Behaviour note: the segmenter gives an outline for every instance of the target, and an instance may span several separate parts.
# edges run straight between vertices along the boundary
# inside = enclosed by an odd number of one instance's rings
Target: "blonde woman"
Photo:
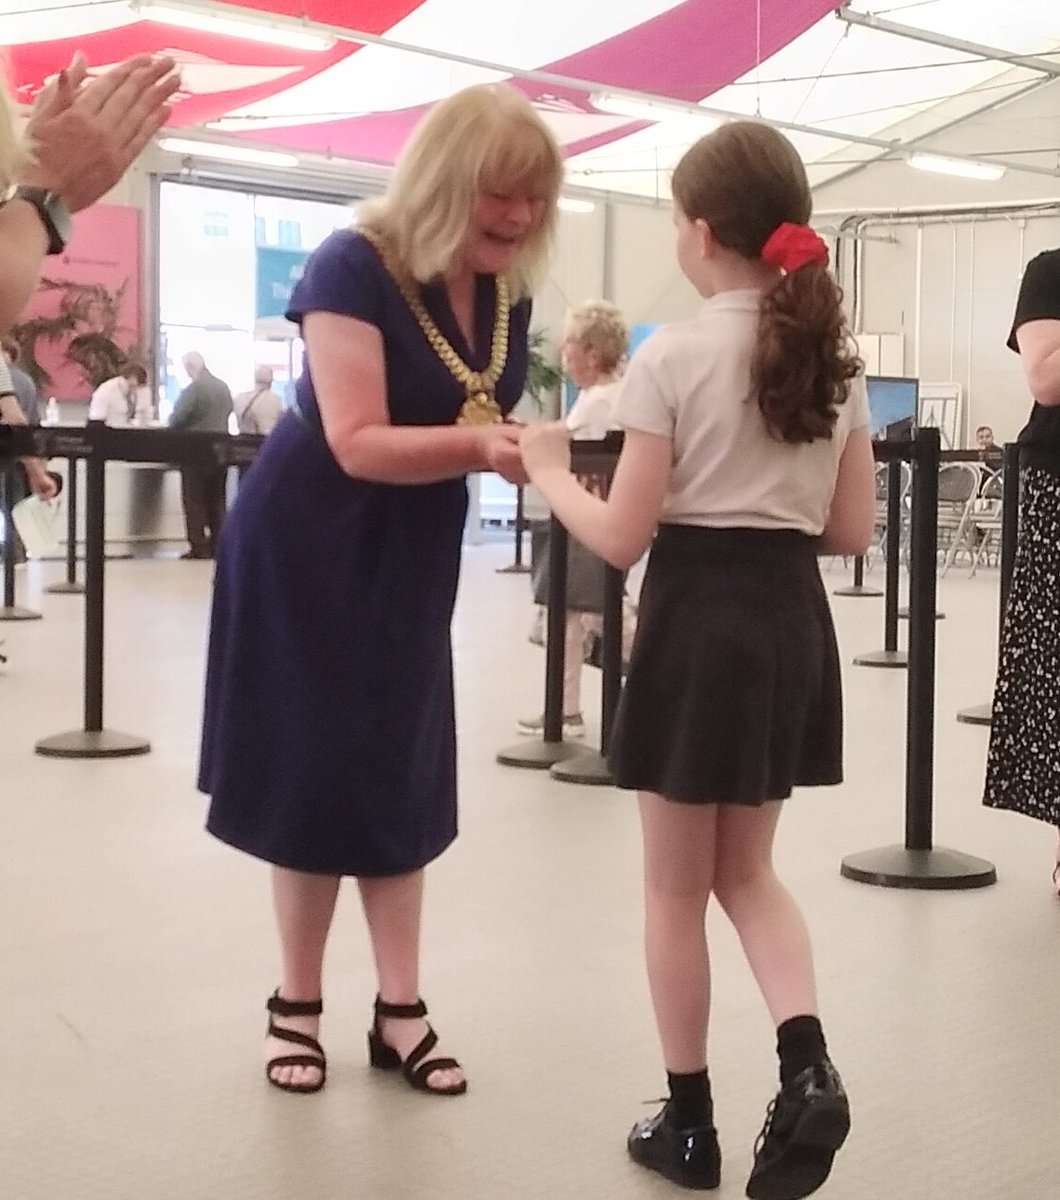
[[[516,91],[500,86],[467,89],[438,105],[417,130],[396,168],[387,196],[363,210],[359,227],[332,234],[312,257],[287,314],[302,327],[307,357],[294,411],[282,417],[240,490],[219,542],[199,786],[212,797],[207,829],[220,839],[270,864],[281,954],[280,986],[270,1000],[266,1079],[283,1091],[316,1092],[326,1083],[326,1057],[319,1040],[324,950],[342,877],[356,877],[374,953],[378,987],[368,1049],[372,1067],[401,1069],[412,1088],[435,1095],[460,1094],[468,1086],[456,1059],[438,1056],[419,988],[419,943],[424,867],[450,845],[458,830],[450,625],[458,580],[469,471],[491,470],[522,482],[517,427],[501,420],[521,397],[526,371],[530,290],[548,258],[562,173],[561,154],[543,122]]]
[[[572,439],[599,440],[615,426],[612,416],[621,369],[628,349],[628,326],[619,308],[608,301],[592,300],[575,307],[568,316],[561,351],[562,365],[567,375],[580,390],[565,420]],[[581,689],[586,637],[600,632],[605,572],[605,563],[572,538],[569,550],[563,698],[563,734],[568,737],[584,737],[584,720],[581,709]],[[535,603],[548,604],[547,540],[538,547],[539,560],[534,564],[533,586]],[[519,719],[520,733],[540,736],[544,727],[544,715]]]

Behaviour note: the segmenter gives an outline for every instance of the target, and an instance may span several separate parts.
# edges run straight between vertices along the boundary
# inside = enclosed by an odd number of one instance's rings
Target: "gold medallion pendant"
[[[459,425],[483,425],[494,424],[503,420],[503,415],[499,405],[492,393],[484,390],[479,390],[470,394],[462,406],[456,422]]]
[[[467,396],[456,419],[457,425],[488,425],[503,422],[503,414],[495,395],[496,386],[506,366],[509,344],[508,332],[510,312],[510,297],[507,282],[503,277],[496,277],[496,308],[489,365],[482,372],[475,371],[463,361],[439,329],[423,304],[415,284],[397,265],[382,238],[372,230],[358,230],[376,249],[432,349],[456,381],[465,388]]]

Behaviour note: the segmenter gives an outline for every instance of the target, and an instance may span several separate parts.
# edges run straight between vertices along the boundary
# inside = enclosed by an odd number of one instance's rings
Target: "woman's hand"
[[[570,433],[564,421],[531,424],[522,431],[521,446],[523,465],[531,479],[550,468],[559,468],[568,472],[571,466]]]
[[[43,460],[35,458],[28,458],[22,460],[31,489],[38,498],[43,501],[50,501],[58,495],[59,487],[55,477],[48,470],[46,464]]]
[[[483,447],[483,455],[488,469],[498,474],[508,482],[517,485],[524,485],[530,481],[524,468],[520,445],[521,430],[519,426],[508,423],[500,423],[482,427]]]
[[[39,95],[25,133],[34,158],[21,173],[19,182],[57,192],[73,213],[86,208],[112,188],[169,115],[169,101],[180,84],[172,59],[141,55],[88,80],[84,56],[76,54],[69,67]]]

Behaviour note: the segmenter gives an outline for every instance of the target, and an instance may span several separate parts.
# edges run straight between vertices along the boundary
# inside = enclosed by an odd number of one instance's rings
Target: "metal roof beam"
[[[927,30],[892,22],[872,15],[851,10],[847,4],[836,10],[836,16],[846,24],[912,40],[991,61],[1005,62],[1013,66],[1022,67],[1055,77],[1060,77],[1060,64],[1037,56],[1016,55],[999,48],[967,41]]]

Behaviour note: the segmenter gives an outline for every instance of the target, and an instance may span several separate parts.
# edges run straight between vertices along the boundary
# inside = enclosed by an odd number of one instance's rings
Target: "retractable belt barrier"
[[[542,740],[524,738],[517,744],[496,753],[497,761],[503,765],[543,770],[550,769],[553,777],[568,782],[606,785],[612,782],[606,763],[606,753],[621,690],[622,668],[622,617],[624,582],[623,573],[609,566],[605,569],[602,646],[602,707],[600,753],[586,750],[563,739],[563,693],[569,536],[564,526],[553,517],[550,524],[544,720]],[[591,476],[609,487],[623,442],[623,434],[615,432],[598,441],[576,440],[572,442],[572,472],[580,476]]]
[[[264,440],[261,436],[177,431],[165,429],[114,429],[98,421],[83,427],[48,427],[0,426],[0,462],[13,457],[68,458],[73,476],[77,461],[86,460],[84,703],[83,728],[41,739],[34,748],[41,755],[66,758],[97,758],[124,757],[148,753],[151,743],[145,738],[104,728],[103,716],[105,525],[105,466],[108,461],[167,463],[177,466],[190,464],[214,467],[243,466],[251,464]]]
[[[53,594],[84,594],[85,587],[77,578],[77,542],[79,475],[79,460],[75,458],[68,458],[65,487],[67,525],[65,563],[65,579],[47,587],[46,592]]]
[[[510,565],[496,570],[500,574],[526,574],[530,572],[530,567],[524,564],[524,539],[527,527],[525,515],[525,502],[524,487],[520,485],[516,490],[516,506],[514,530],[514,560]]]
[[[908,664],[908,654],[898,648],[898,599],[901,544],[901,513],[902,461],[893,460],[887,463],[887,499],[885,545],[884,634],[884,649],[854,656],[854,665],[883,668],[905,668]]]
[[[874,449],[879,462],[912,462],[909,570],[909,629],[904,843],[846,856],[840,868],[844,878],[880,886],[920,889],[963,889],[987,886],[997,881],[995,867],[985,860],[933,845],[934,731],[937,571],[938,473],[943,456],[937,428],[918,428],[910,442],[878,443]],[[119,430],[93,424],[83,429],[0,427],[0,460],[26,455],[87,460],[85,679],[84,729],[45,739],[35,747],[40,754],[76,758],[113,757],[146,753],[151,748],[147,740],[103,728],[103,625],[105,462],[110,461],[197,463],[217,467],[250,464],[263,441],[261,437],[151,430]],[[562,693],[566,612],[567,534],[554,519],[551,540],[544,738],[540,743],[528,742],[497,755],[498,761],[517,766],[547,768],[585,753],[562,739]],[[604,618],[604,709],[602,749],[606,751],[621,681],[621,572],[609,571]],[[572,471],[611,480],[623,439],[619,433],[598,442],[574,442],[572,449]],[[1018,470],[1005,471],[1005,513],[1007,528],[1002,576],[1007,595],[1015,546],[1015,523],[1018,518]],[[1006,446],[1006,465],[1017,464],[1016,451]],[[598,772],[592,782],[609,782]]]
[[[887,887],[933,890],[978,888],[996,883],[996,869],[988,861],[933,845],[934,782],[934,737],[938,503],[938,477],[942,454],[938,428],[917,428],[911,442],[875,444],[876,459],[890,463],[908,459],[912,464],[909,571],[909,628],[905,797],[905,830],[904,843],[848,855],[841,864],[841,875],[852,880]]]

